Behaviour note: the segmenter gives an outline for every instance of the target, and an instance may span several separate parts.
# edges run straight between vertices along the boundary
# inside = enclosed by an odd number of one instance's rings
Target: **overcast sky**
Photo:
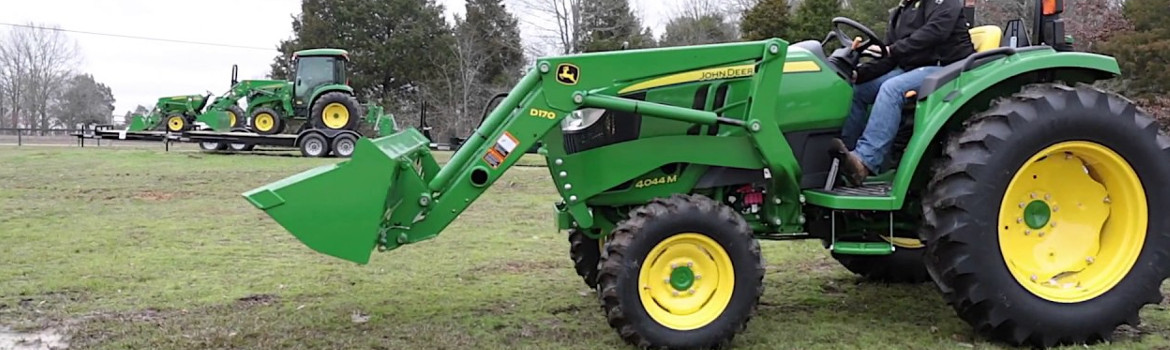
[[[214,93],[220,95],[229,89],[231,64],[239,64],[240,79],[263,79],[273,58],[278,52],[274,49],[278,42],[291,36],[291,16],[300,13],[300,0],[210,0],[188,1],[166,0],[47,0],[25,1],[5,0],[0,13],[0,23],[23,24],[30,22],[58,26],[66,30],[202,42],[257,48],[236,48],[144,40],[75,33],[65,33],[79,44],[83,57],[81,71],[93,74],[98,81],[110,86],[117,100],[115,114],[120,115],[140,104],[151,106],[159,96]],[[665,9],[682,0],[630,0],[635,10],[658,36],[671,11]],[[526,42],[534,40],[530,24],[540,19],[529,14],[512,0],[505,0],[510,10],[521,18],[521,34]],[[448,9],[447,17],[464,11],[464,0],[438,0]],[[0,33],[7,32],[12,27],[0,24]]]

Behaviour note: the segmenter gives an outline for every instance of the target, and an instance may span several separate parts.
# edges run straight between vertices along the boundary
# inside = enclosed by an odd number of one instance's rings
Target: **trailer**
[[[235,129],[228,132],[198,131],[191,131],[183,134],[183,139],[188,142],[197,142],[202,150],[220,152],[224,151],[235,152],[246,152],[251,151],[257,146],[266,146],[298,149],[304,157],[324,157],[331,156],[347,158],[352,155],[357,140],[365,136],[357,132],[349,130],[307,129],[295,134],[283,134],[265,135],[241,129]]]

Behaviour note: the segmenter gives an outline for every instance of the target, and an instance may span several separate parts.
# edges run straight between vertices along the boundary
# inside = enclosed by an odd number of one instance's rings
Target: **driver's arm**
[[[890,56],[899,57],[912,53],[930,49],[938,45],[944,45],[946,40],[954,29],[962,9],[961,0],[920,0],[922,11],[926,11],[926,22],[909,36],[894,42],[889,48]]]

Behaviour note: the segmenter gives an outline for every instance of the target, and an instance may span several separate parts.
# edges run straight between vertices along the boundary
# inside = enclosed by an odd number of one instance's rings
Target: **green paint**
[[[1051,213],[1049,205],[1045,202],[1041,200],[1032,200],[1024,209],[1024,221],[1030,228],[1035,229],[1043,228],[1049,221]]]
[[[832,250],[834,253],[852,255],[888,255],[894,252],[894,246],[888,242],[848,242],[838,241],[833,244]]]
[[[672,270],[670,278],[670,284],[675,290],[682,291],[688,290],[694,284],[694,271],[689,267],[683,265]]]

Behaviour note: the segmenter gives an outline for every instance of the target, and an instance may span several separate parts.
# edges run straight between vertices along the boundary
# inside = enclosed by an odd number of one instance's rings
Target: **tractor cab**
[[[346,71],[346,65],[349,60],[347,51],[339,49],[313,49],[300,51],[294,54],[293,60],[294,78],[293,82],[294,102],[294,109],[308,108],[311,102],[307,100],[312,98],[314,91],[321,86],[330,85],[348,85]]]

